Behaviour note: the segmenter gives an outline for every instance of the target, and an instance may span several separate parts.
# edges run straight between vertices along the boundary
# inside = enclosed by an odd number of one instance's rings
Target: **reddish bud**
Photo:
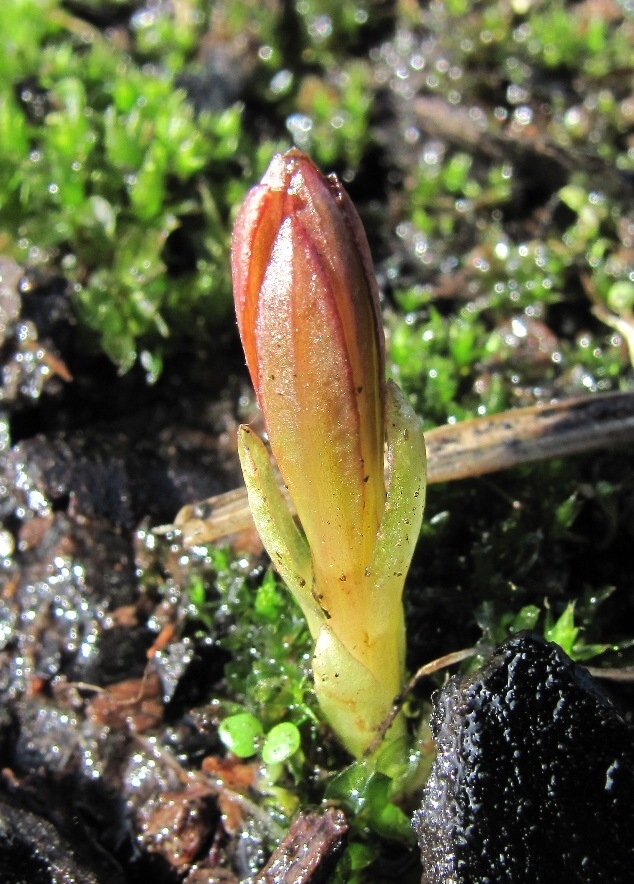
[[[317,577],[324,570],[354,584],[370,560],[384,506],[384,342],[377,288],[365,232],[351,201],[335,176],[324,177],[305,154],[295,149],[274,157],[261,183],[250,191],[235,223],[232,247],[232,271],[238,326],[254,388],[265,419],[271,447],[311,547]]]

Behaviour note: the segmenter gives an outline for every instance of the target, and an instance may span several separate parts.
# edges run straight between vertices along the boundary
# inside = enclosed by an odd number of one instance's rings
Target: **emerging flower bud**
[[[419,421],[394,385],[385,386],[384,341],[376,283],[364,231],[353,205],[334,175],[326,179],[302,152],[293,150],[274,158],[260,185],[249,193],[235,223],[232,247],[232,270],[238,326],[257,397],[265,419],[271,449],[297,511],[305,537],[300,534],[279,491],[267,453],[260,440],[244,426],[239,434],[239,450],[254,519],[270,556],[303,609],[316,642],[313,665],[316,693],[329,720],[349,750],[359,756],[368,746],[403,682],[404,632],[401,597],[404,578],[418,534],[424,499],[424,444]],[[391,478],[386,490],[384,457],[386,439]]]
[[[313,553],[316,570],[327,570],[343,582],[353,578],[355,569],[368,566],[384,505],[384,344],[377,290],[364,231],[354,207],[336,177],[324,178],[307,156],[296,149],[275,157],[261,183],[249,193],[235,224],[232,254],[233,281],[239,329],[254,387],[265,419],[270,444]]]

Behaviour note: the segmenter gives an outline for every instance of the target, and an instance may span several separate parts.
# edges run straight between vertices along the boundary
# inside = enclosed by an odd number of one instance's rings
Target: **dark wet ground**
[[[62,308],[58,320],[51,315],[64,300],[60,290],[29,288],[29,298],[20,299],[21,274],[11,266],[4,271],[0,307],[6,317],[4,404],[15,444],[0,453],[0,709],[0,797],[6,802],[0,834],[2,881],[62,881],[62,867],[78,881],[171,881],[197,857],[208,852],[218,835],[217,787],[189,780],[188,769],[218,748],[213,719],[202,730],[189,716],[190,707],[209,699],[221,674],[224,656],[210,639],[177,636],[151,651],[159,635],[184,616],[178,597],[189,567],[186,554],[168,539],[154,539],[149,527],[169,523],[183,504],[233,487],[240,481],[234,439],[242,383],[232,376],[220,340],[216,362],[207,364],[207,390],[182,392],[178,373],[168,371],[157,387],[149,388],[141,376],[118,377],[107,363],[76,360],[65,343],[73,337]],[[139,577],[154,571],[173,584],[173,600]],[[235,866],[250,871],[249,849],[259,855],[257,833]],[[24,857],[41,855],[41,866],[31,865]],[[201,872],[191,880],[221,880]],[[35,321],[30,318],[33,301],[40,311]]]

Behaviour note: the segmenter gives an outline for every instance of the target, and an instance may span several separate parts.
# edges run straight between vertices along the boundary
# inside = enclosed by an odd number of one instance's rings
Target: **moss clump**
[[[159,373],[162,353],[192,336],[204,337],[213,321],[226,316],[229,308],[228,245],[231,212],[244,188],[237,181],[238,163],[257,162],[253,144],[244,137],[240,108],[226,92],[215,108],[196,111],[178,82],[205,28],[204,4],[188,4],[189,15],[184,22],[170,20],[163,9],[138,16],[109,36],[66,11],[63,4],[49,0],[7,0],[0,42],[0,244],[19,261],[29,267],[62,274],[70,281],[77,318],[97,335],[101,346],[123,372],[141,355],[151,379]]]

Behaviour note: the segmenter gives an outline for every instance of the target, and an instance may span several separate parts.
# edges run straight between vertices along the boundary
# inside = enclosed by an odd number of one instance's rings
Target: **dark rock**
[[[437,696],[432,724],[438,753],[420,810],[414,816],[414,827],[419,837],[423,866],[422,884],[555,884],[581,882],[620,884],[631,881],[634,861],[634,729],[627,724],[584,668],[572,662],[557,646],[526,632],[504,643],[485,667],[470,676],[453,678]]]

